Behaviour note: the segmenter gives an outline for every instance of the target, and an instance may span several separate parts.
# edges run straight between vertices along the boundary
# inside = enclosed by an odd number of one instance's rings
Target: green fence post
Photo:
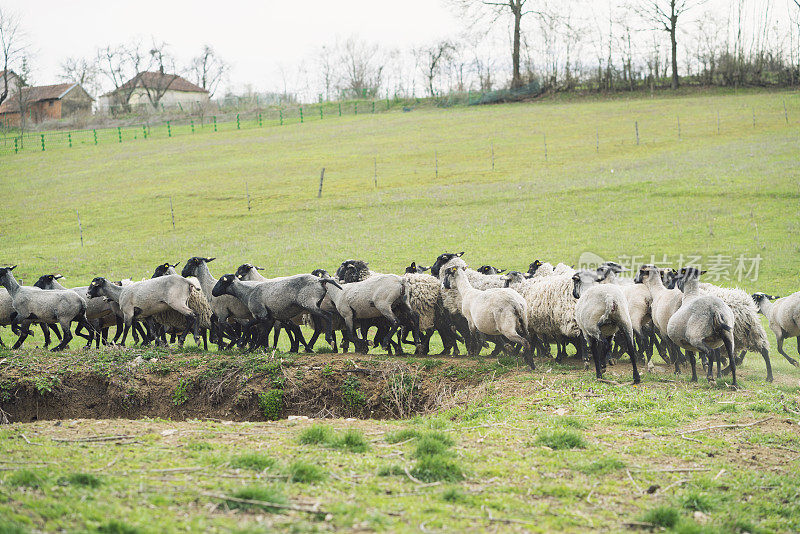
[[[41,141],[42,151],[45,151],[45,138],[44,134],[41,134]]]
[[[72,143],[71,132],[68,132],[68,135],[69,147],[72,148]]]
[[[258,123],[259,127],[262,127],[262,114],[260,111],[258,114]]]
[[[304,122],[303,111],[302,107],[299,108],[300,122],[302,123]]]
[[[14,149],[16,155],[18,152],[18,138],[16,137],[14,137]]]
[[[342,112],[341,103],[339,103],[338,106],[338,114],[340,118],[342,116]]]
[[[121,127],[118,127],[118,133],[119,143],[122,143],[122,140]]]
[[[372,104],[372,112],[374,115],[375,111],[375,101],[373,101]]]
[[[389,110],[390,106],[390,104],[388,96],[387,95],[386,102],[386,110]]]
[[[193,119],[190,119],[191,133],[195,133],[195,129]]]
[[[280,125],[283,125],[283,116],[282,109],[279,110],[280,121]]]
[[[171,137],[171,126],[170,121],[167,121],[168,137]]]
[[[320,106],[320,118],[322,121],[323,117],[323,108],[324,107]]]
[[[146,139],[147,139],[147,130],[145,125],[142,125],[143,134],[143,138]]]
[[[214,132],[217,132],[217,125],[216,116],[213,116],[214,130]]]
[[[240,116],[237,112],[236,119],[237,125],[237,129],[240,129]]]
[[[358,101],[354,102],[354,114],[357,115],[358,113]]]
[[[93,131],[94,141],[94,143],[96,146],[98,142],[97,137],[97,132],[95,128]]]

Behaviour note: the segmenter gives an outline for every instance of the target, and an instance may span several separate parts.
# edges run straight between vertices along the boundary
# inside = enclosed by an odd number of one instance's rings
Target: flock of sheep
[[[677,271],[644,264],[633,280],[617,277],[623,267],[609,261],[592,270],[576,270],[564,264],[531,263],[527,272],[507,272],[486,265],[476,270],[469,269],[460,253],[444,253],[425,269],[412,263],[403,275],[375,273],[361,260],[346,260],[332,276],[325,270],[279,278],[264,278],[253,264],[242,264],[235,273],[215,278],[208,268],[214,258],[194,257],[187,261],[180,275],[169,262],[158,266],[150,280],[113,282],[97,276],[88,286],[68,289],[59,284],[60,274],[43,275],[33,286],[23,286],[13,277],[13,267],[0,267],[0,322],[19,336],[13,348],[21,347],[35,324],[40,324],[48,346],[50,329],[61,339],[54,351],[65,349],[73,338],[72,323],[78,323],[74,333],[91,345],[109,344],[109,327],[117,327],[113,343],[125,344],[129,333],[140,343],[167,343],[167,337],[182,344],[189,333],[207,350],[209,340],[224,349],[236,346],[249,349],[276,346],[282,329],[290,338],[292,352],[311,351],[320,334],[337,351],[336,331],[340,331],[342,350],[369,351],[370,328],[376,327],[373,343],[400,355],[404,344],[414,345],[416,354],[428,354],[432,334],[437,331],[443,344],[442,355],[459,355],[459,342],[464,344],[469,355],[476,356],[487,343],[494,343],[493,356],[502,351],[520,355],[534,369],[534,357],[551,358],[551,344],[557,345],[556,361],[565,359],[569,343],[586,363],[593,357],[597,378],[623,350],[630,357],[635,382],[639,382],[638,360],[650,367],[654,349],[679,372],[681,362],[691,364],[693,382],[697,380],[695,353],[699,353],[711,381],[716,360],[718,374],[729,371],[736,385],[736,367],[747,351],[760,352],[766,364],[767,380],[772,380],[768,339],[756,313],[763,312],[776,336],[779,353],[795,366],[799,364],[783,350],[784,339],[800,336],[800,292],[781,299],[762,293],[749,295],[743,291],[698,282],[702,272],[692,266]],[[313,335],[307,342],[299,326],[313,327]]]

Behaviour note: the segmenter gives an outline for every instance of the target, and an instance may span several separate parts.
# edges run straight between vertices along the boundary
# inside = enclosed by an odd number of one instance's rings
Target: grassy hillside
[[[97,275],[142,277],[162,260],[183,260],[197,254],[219,257],[214,273],[229,271],[244,260],[261,263],[274,275],[331,268],[347,257],[365,258],[378,270],[396,271],[412,260],[428,263],[442,250],[466,249],[468,261],[521,269],[535,258],[574,263],[582,252],[591,251],[611,258],[629,255],[762,255],[760,282],[743,285],[781,293],[796,287],[799,221],[792,217],[799,199],[797,145],[800,98],[796,93],[598,102],[526,104],[391,113],[260,129],[8,156],[0,160],[4,224],[0,230],[0,259],[18,264],[27,279],[48,271],[60,271],[77,284]],[[326,168],[323,198],[316,198],[321,167]],[[76,210],[80,212],[86,246],[80,247]],[[176,228],[171,227],[170,196],[175,210]],[[245,183],[251,196],[251,211],[246,210]],[[640,144],[636,145],[635,125],[638,121]],[[376,157],[378,188],[373,181]],[[492,143],[496,165],[492,172]]]

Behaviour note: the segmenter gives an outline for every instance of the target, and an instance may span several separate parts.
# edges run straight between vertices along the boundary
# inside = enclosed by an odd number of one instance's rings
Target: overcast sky
[[[152,36],[167,42],[180,63],[186,63],[198,53],[204,43],[210,43],[232,66],[230,81],[235,88],[249,83],[261,91],[281,88],[280,66],[294,66],[325,44],[354,35],[391,47],[402,47],[458,33],[461,23],[437,0],[406,0],[399,2],[360,0],[307,0],[303,2],[227,0],[138,0],[132,3],[113,0],[0,0],[0,5],[20,14],[34,52],[33,73],[37,84],[56,83],[60,64],[67,56],[92,57],[97,47],[109,44],[115,45],[139,37],[148,43]]]

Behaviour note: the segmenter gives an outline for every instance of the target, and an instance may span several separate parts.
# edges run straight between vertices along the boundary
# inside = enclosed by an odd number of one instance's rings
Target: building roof
[[[137,86],[142,87],[159,88],[168,87],[169,91],[193,92],[208,93],[208,91],[178,75],[174,74],[167,74],[160,72],[151,72],[147,71],[139,74],[126,82],[118,89],[101,96],[108,96],[112,95],[119,90],[130,90]]]
[[[9,76],[13,76],[17,77],[16,73],[12,70],[9,69],[7,72],[8,72]],[[0,70],[0,78],[3,77],[6,72],[6,70]]]
[[[76,83],[66,83],[46,86],[36,86],[24,87],[22,90],[25,95],[25,100],[30,104],[43,101],[52,100],[59,100],[76,87],[80,86]],[[19,102],[15,95],[7,98],[0,107],[0,113],[19,112]]]

